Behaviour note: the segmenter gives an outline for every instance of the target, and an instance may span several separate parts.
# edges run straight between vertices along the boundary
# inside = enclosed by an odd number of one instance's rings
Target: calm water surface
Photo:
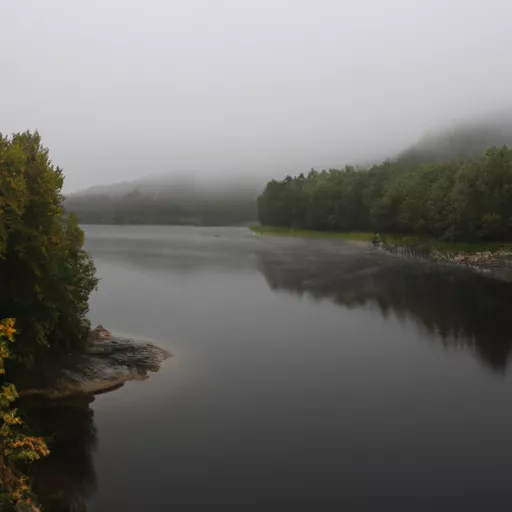
[[[334,241],[258,237],[241,228],[128,227],[86,226],[87,245],[96,262],[101,282],[91,301],[91,320],[116,331],[154,339],[174,354],[157,374],[73,408],[48,412],[46,420],[56,433],[52,455],[38,486],[55,509],[103,512],[218,510],[227,511],[337,510],[358,511],[509,511],[512,506],[512,384],[508,370],[511,345],[512,286],[459,270],[405,263],[373,251]]]

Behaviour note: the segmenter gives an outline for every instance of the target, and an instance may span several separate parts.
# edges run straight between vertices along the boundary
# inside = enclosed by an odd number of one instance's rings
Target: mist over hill
[[[200,173],[183,172],[102,186],[95,186],[67,197],[65,204],[67,210],[75,212],[82,223],[133,224],[241,225],[251,223],[257,219],[256,199],[263,189],[268,173],[263,170],[261,174],[255,172],[250,175],[225,175],[205,176]],[[423,163],[470,157],[480,154],[488,147],[505,145],[512,146],[512,110],[463,121],[427,134],[417,142],[391,159],[396,170],[407,171]],[[297,173],[308,169],[297,169]],[[361,169],[371,167],[364,165]]]
[[[77,214],[81,223],[118,224],[175,224],[198,225],[234,225],[249,224],[257,218],[255,200],[262,185],[255,181],[245,180],[239,183],[236,179],[219,178],[215,180],[198,180],[189,175],[176,174],[167,176],[143,179],[135,181],[118,183],[104,186],[96,186],[68,196],[65,201],[65,208]]]
[[[344,167],[340,169],[316,170],[280,180],[269,180],[258,200],[258,214],[261,224],[266,226],[323,231],[365,231],[423,236],[454,241],[512,241],[512,147],[512,124],[509,117],[499,115],[454,126],[425,137],[392,160],[364,168]]]
[[[444,128],[427,133],[416,143],[397,155],[395,160],[408,166],[412,166],[420,163],[435,162],[459,157],[463,158],[476,156],[488,148],[494,146],[512,146],[512,110],[507,109],[503,111],[460,121]]]

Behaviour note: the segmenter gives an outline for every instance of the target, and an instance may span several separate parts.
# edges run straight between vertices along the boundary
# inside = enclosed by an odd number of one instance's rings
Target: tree
[[[26,364],[32,364],[42,351],[79,348],[86,340],[89,330],[89,325],[86,318],[88,298],[97,283],[93,261],[83,249],[84,237],[75,217],[66,215],[62,206],[63,197],[61,193],[64,178],[61,170],[51,163],[47,149],[42,146],[39,134],[26,132],[8,138],[0,135],[0,316],[17,318],[18,335],[12,356]]]
[[[489,149],[480,157],[419,163],[414,160],[387,161],[366,171],[358,171],[348,166],[344,170],[312,171],[305,177],[301,174],[298,178],[287,177],[282,181],[271,180],[257,201],[261,224],[283,227],[322,230],[338,230],[342,231],[369,230],[437,237],[444,239],[474,241],[481,240],[512,241],[512,150],[503,147]]]
[[[40,510],[35,501],[31,491],[28,478],[23,472],[21,466],[39,459],[48,455],[49,451],[43,439],[29,434],[24,429],[23,423],[12,405],[18,395],[13,384],[3,384],[0,389],[0,509],[6,511],[8,507],[35,512]],[[14,341],[15,332],[13,319],[0,320],[0,375],[5,374],[4,361],[9,356],[8,343]]]

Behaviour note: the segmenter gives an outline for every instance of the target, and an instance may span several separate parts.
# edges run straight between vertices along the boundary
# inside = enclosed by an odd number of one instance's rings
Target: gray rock
[[[76,354],[69,354],[58,359],[42,363],[43,371],[39,370],[40,377],[44,373],[44,378],[33,376],[30,385],[20,387],[20,396],[39,396],[52,399],[57,399],[84,394],[92,395],[122,386],[125,382],[135,380],[143,380],[148,378],[148,373],[158,371],[163,361],[172,354],[150,343],[112,335],[100,326],[94,332],[84,351]],[[96,335],[101,327],[101,336]]]
[[[470,270],[485,274],[496,279],[512,282],[512,253],[504,250],[469,253],[460,251],[456,252],[440,251],[436,249],[431,250],[423,246],[414,246],[394,245],[384,242],[379,245],[378,249],[398,258],[405,259],[412,259],[416,261],[423,261],[432,262],[439,264],[462,266]]]

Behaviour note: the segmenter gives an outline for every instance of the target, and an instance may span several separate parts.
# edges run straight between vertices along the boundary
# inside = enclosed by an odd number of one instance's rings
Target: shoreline
[[[493,277],[512,282],[512,244],[496,242],[484,243],[447,242],[413,236],[383,235],[383,241],[374,249],[401,259],[413,259],[457,266],[488,274]],[[248,228],[252,233],[264,236],[280,236],[308,238],[342,240],[362,248],[372,248],[373,234],[368,232],[324,232],[253,225]]]
[[[382,233],[381,238],[390,245],[398,245],[406,247],[415,247],[422,246],[431,250],[437,250],[443,252],[459,252],[463,253],[496,252],[502,250],[512,253],[512,243],[502,242],[452,242],[414,235],[401,235]],[[319,231],[287,228],[281,227],[264,226],[255,224],[249,226],[249,230],[255,234],[281,236],[285,236],[309,238],[334,239],[353,241],[366,242],[370,243],[375,236],[373,232],[364,231],[360,232],[351,232]]]
[[[36,371],[21,376],[21,385],[17,384],[20,397],[39,397],[54,400],[87,395],[92,396],[114,390],[122,386],[127,382],[149,379],[149,373],[158,371],[165,360],[172,356],[168,351],[151,342],[116,336],[101,326],[99,326],[91,332],[89,341],[83,351],[54,357],[41,362]]]

